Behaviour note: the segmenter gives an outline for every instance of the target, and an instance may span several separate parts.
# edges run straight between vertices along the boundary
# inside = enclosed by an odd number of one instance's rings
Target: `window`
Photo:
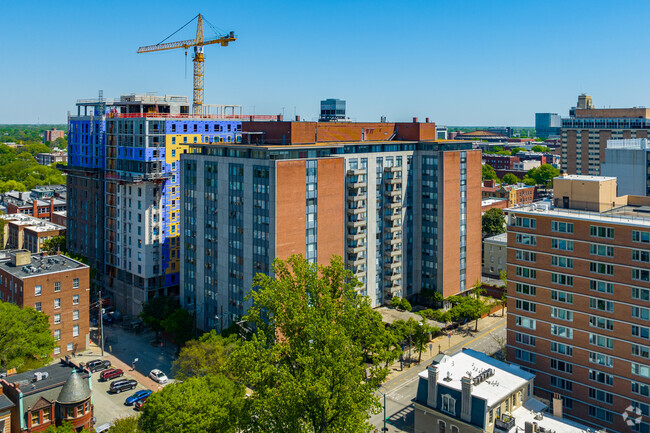
[[[632,250],[632,260],[635,261],[647,263],[650,263],[650,251],[642,250]]]
[[[518,227],[529,228],[535,229],[536,227],[536,219],[531,218],[517,217],[516,216],[514,223],[514,225]]]
[[[650,359],[650,347],[636,344],[632,344],[631,347],[631,351],[632,355],[643,358]]]
[[[40,296],[42,292],[42,286],[40,285],[36,285],[35,288],[35,296]]]
[[[650,272],[649,270],[641,269],[632,269],[632,279],[634,280],[643,281],[647,282],[650,281]]]
[[[59,314],[55,314],[54,317],[54,324],[59,324],[61,321],[61,315]]]
[[[597,316],[590,316],[589,322],[590,326],[595,327],[606,330],[612,331],[613,329],[613,322],[612,320]]]
[[[42,311],[42,307],[41,302],[36,302],[35,305],[35,310],[40,312]]]
[[[56,292],[60,292],[61,288],[61,282],[55,282],[54,287],[54,291]]]
[[[74,325],[73,328],[73,337],[78,337],[79,335],[79,325]]]
[[[613,375],[609,374],[595,370],[590,369],[589,372],[589,379],[596,382],[608,385],[613,385]]]
[[[574,247],[573,241],[562,239],[553,238],[552,240],[551,238],[551,248],[566,251],[573,251]]]
[[[593,406],[589,406],[589,415],[592,417],[612,423],[611,422],[613,421],[613,417],[612,412],[606,410],[598,407]]]
[[[54,353],[55,355],[60,354],[61,348],[60,350],[60,346],[56,346],[54,349]]]
[[[516,354],[516,359],[520,360],[525,362],[534,363],[536,358],[535,354],[526,350],[516,349],[515,356]]]
[[[572,356],[573,352],[573,347],[569,345],[563,344],[564,343],[551,342],[550,348],[551,347],[551,352],[557,353],[568,356]]]
[[[31,422],[32,426],[38,425],[40,422],[40,415],[39,411],[35,411],[31,412]]]
[[[536,304],[532,302],[518,299],[516,301],[516,308],[520,310],[526,311],[534,313],[536,312]]]
[[[555,273],[551,273],[551,282],[560,285],[573,286],[573,276],[568,275],[564,274]]]
[[[79,280],[78,278],[74,278],[73,281],[73,288],[79,288]]]
[[[438,425],[438,429],[439,433],[446,433],[446,423],[443,421],[439,420]]]
[[[572,372],[572,365],[573,364],[553,358],[551,360],[551,365],[550,363],[551,368],[560,371],[571,374]]]
[[[602,281],[590,280],[590,290],[595,291],[612,294],[614,291],[614,287],[613,283],[610,283]]]
[[[73,320],[78,320],[79,318],[79,310],[74,310],[73,313]]]
[[[54,337],[55,341],[59,341],[60,339],[60,333],[61,333],[60,329],[56,329],[55,331],[54,329]]]
[[[73,343],[68,343],[67,346],[67,351],[69,352],[73,351],[74,347]]]
[[[61,300],[60,298],[56,298],[55,300],[54,298],[54,308],[57,309],[61,307]]]
[[[646,308],[639,307],[633,306],[632,309],[632,317],[646,320],[650,320],[650,309]]]
[[[562,389],[568,391],[572,391],[572,387],[573,383],[572,381],[555,376],[551,376],[550,378],[550,382],[551,386]]]
[[[557,290],[552,290],[551,293],[551,299],[555,301],[565,303],[572,304],[573,302],[573,294]]]
[[[516,316],[516,325],[522,327],[534,330],[536,329],[536,320],[525,317],[520,316]]]
[[[531,335],[517,332],[515,335],[516,337],[516,342],[527,345],[534,346],[536,345],[536,337],[532,336]]]
[[[559,256],[552,256],[551,259],[551,265],[553,266],[565,268],[573,269],[573,259]]]
[[[519,293],[527,295],[536,296],[536,288],[537,287],[526,284],[520,283],[516,283],[516,292]]]
[[[536,236],[532,235],[517,233],[516,236],[516,241],[518,244],[536,246]]]
[[[590,344],[605,348],[612,349],[613,349],[613,339],[602,335],[590,333],[589,336],[589,340]]]
[[[641,300],[646,301],[650,301],[650,289],[648,289],[633,287],[632,290],[632,298]]]
[[[640,383],[633,381],[631,383],[632,392],[642,395],[647,397],[650,396],[650,385]]]
[[[593,237],[598,237],[602,238],[613,239],[614,237],[614,228],[598,226],[590,226],[590,235]]]
[[[612,313],[614,308],[614,306],[613,302],[598,298],[590,298],[590,307],[591,309],[595,309],[601,311]]]
[[[641,376],[646,378],[650,378],[650,367],[646,364],[631,363],[631,370],[632,374]]]
[[[450,395],[446,394],[442,396],[442,405],[441,409],[442,411],[450,414],[455,415],[455,405],[456,401]]]
[[[521,250],[517,250],[516,253],[516,259],[521,261],[536,262],[536,253],[528,251]]]
[[[524,278],[535,279],[536,277],[536,270],[517,266],[516,269],[516,275]]]
[[[573,312],[569,310],[561,308],[553,307],[551,309],[551,317],[557,319],[569,321],[573,321]]]
[[[647,244],[650,243],[650,232],[632,231],[632,239],[634,242],[645,243]]]
[[[573,233],[573,223],[569,223],[556,221],[552,221],[551,228],[552,226],[552,231],[556,232],[565,233]]]
[[[572,328],[552,324],[551,327],[551,334],[560,337],[570,339],[572,339]]]
[[[607,257],[613,257],[614,255],[614,248],[610,246],[597,244],[591,244],[590,247],[590,254],[595,255]]]
[[[610,276],[614,275],[614,266],[610,264],[595,262],[590,262],[590,272],[595,273],[607,275],[611,275]]]
[[[648,339],[650,339],[650,328],[636,325],[632,325],[632,336]]]
[[[589,388],[589,397],[595,400],[609,404],[613,404],[613,394],[610,393],[599,389],[593,388]]]
[[[51,408],[45,408],[42,410],[43,418],[43,422],[49,422],[51,419]]]
[[[73,305],[78,305],[79,303],[79,295],[73,295]]]
[[[594,352],[590,352],[589,354],[589,358],[590,362],[610,368],[613,367],[613,358],[610,356],[600,353]]]

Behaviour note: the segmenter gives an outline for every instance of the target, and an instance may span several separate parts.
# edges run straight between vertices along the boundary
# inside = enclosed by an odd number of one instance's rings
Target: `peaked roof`
[[[52,402],[41,396],[38,400],[29,410],[33,410],[32,411],[40,409],[51,406]]]
[[[83,378],[74,370],[63,386],[57,400],[59,403],[68,404],[81,402],[89,398],[91,394],[91,391],[87,380]]]

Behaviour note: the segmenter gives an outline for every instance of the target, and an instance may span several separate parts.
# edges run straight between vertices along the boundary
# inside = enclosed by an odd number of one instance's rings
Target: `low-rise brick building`
[[[57,344],[54,350],[53,357],[87,350],[89,343],[89,266],[62,255],[50,256],[32,253],[25,250],[17,250],[0,257],[0,300],[13,303],[21,307],[31,307],[48,315],[51,329]]]
[[[0,218],[6,221],[4,229],[0,234],[0,249],[26,249],[33,253],[40,253],[45,241],[56,236],[64,236],[66,230],[64,226],[59,225],[27,215],[18,213],[9,215],[0,215]]]

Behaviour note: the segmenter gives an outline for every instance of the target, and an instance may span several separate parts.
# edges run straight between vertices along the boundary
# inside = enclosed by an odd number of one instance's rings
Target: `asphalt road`
[[[412,400],[416,396],[418,381],[418,374],[425,369],[428,363],[423,361],[421,364],[406,370],[400,375],[386,382],[377,394],[384,402],[382,393],[385,393],[387,425],[388,432],[414,432],[414,416]],[[466,347],[492,355],[500,350],[505,345],[506,331],[506,322],[505,317],[490,327],[473,334],[468,335],[463,341],[448,348],[442,347],[443,351],[448,354],[454,353]],[[370,421],[379,431],[383,428],[383,412],[371,417]]]

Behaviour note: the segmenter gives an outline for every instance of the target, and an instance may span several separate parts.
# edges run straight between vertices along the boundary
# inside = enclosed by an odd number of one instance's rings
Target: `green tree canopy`
[[[519,180],[514,174],[510,173],[506,173],[503,177],[501,182],[507,185],[513,185],[519,182]]]
[[[164,330],[172,334],[179,349],[188,341],[194,337],[194,319],[193,315],[183,308],[177,308],[173,313],[161,321],[161,324]]]
[[[251,412],[245,431],[256,432],[290,432],[303,433],[367,432],[372,428],[368,421],[369,412],[377,413],[380,407],[378,399],[374,394],[376,388],[386,377],[387,369],[378,365],[368,370],[364,360],[364,342],[373,339],[364,333],[378,331],[362,325],[369,313],[370,304],[368,299],[360,296],[355,290],[360,284],[345,267],[340,257],[332,257],[329,267],[311,264],[301,256],[293,256],[286,261],[276,260],[273,265],[274,278],[261,274],[255,277],[254,285],[256,289],[251,294],[253,305],[244,319],[256,328],[256,333],[233,352],[233,368],[242,380],[255,391],[248,400]]]
[[[163,321],[174,313],[174,311],[180,307],[178,300],[176,298],[169,296],[158,296],[144,303],[142,312],[139,314],[144,323],[158,333],[164,330]]]
[[[55,344],[49,324],[48,316],[29,307],[21,308],[11,303],[0,301],[0,367],[4,369],[16,368],[20,371],[25,371],[47,365],[51,359]]]
[[[66,252],[66,240],[65,236],[55,236],[51,238],[44,241],[41,249],[46,252],[50,254],[54,254],[58,252]]]
[[[534,186],[538,183],[533,179],[531,178],[526,175],[522,180],[523,183],[528,186]]]
[[[120,418],[113,421],[110,429],[110,433],[145,433],[139,429],[138,424],[138,416],[132,416],[130,417]]]
[[[77,433],[77,431],[70,422],[66,421],[62,421],[64,422],[59,426],[49,426],[43,433]],[[87,429],[83,429],[78,433],[92,433],[92,431]],[[111,428],[111,433],[113,431]]]
[[[543,164],[539,167],[536,167],[528,171],[526,176],[535,180],[538,185],[543,185],[548,188],[548,187],[552,187],[552,179],[560,175],[560,170],[549,164]]]
[[[200,377],[192,377],[181,383],[174,383],[166,386],[160,391],[149,396],[146,403],[143,407],[143,412],[138,422],[139,429],[148,433],[200,433],[209,432],[232,433],[237,432],[244,406],[245,391],[243,387],[221,375],[209,375]]]
[[[493,167],[488,164],[482,164],[482,180],[498,180],[498,178],[496,172]]]
[[[514,156],[515,155],[520,152],[523,152],[527,150],[523,147],[515,147],[511,149],[510,154]]]
[[[183,380],[189,377],[223,374],[228,376],[228,370],[226,366],[229,355],[238,341],[236,335],[225,338],[216,333],[216,329],[204,334],[197,340],[191,340],[181,349],[179,357],[174,361],[173,368],[176,380]]]
[[[486,211],[482,216],[482,232],[484,237],[488,237],[503,233],[506,231],[505,226],[505,216],[502,210],[495,208],[491,208]]]
[[[535,145],[530,149],[534,152],[550,152],[551,150],[549,147],[540,145]]]

